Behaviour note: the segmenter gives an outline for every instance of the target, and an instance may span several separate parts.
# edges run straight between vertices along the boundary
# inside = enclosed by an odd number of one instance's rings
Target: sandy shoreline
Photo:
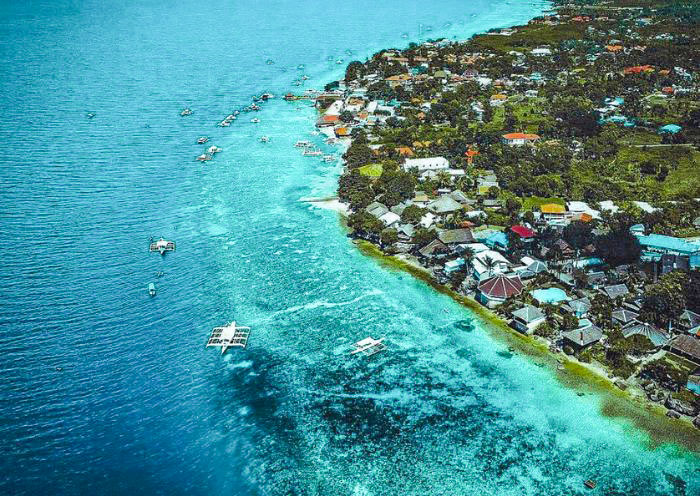
[[[350,213],[348,205],[342,202],[336,197],[330,197],[328,198],[303,198],[299,200],[302,202],[308,203],[314,206],[322,209],[334,211],[340,214],[346,218]]]

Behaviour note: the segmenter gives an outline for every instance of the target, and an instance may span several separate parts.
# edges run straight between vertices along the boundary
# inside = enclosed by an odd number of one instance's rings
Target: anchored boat
[[[236,347],[245,348],[247,343],[250,332],[250,327],[238,326],[234,320],[233,322],[224,326],[214,328],[206,345],[206,347],[220,347],[222,356],[230,347]]]
[[[189,108],[184,108],[180,113],[181,116],[185,116],[192,115],[193,113],[193,111]]]
[[[157,296],[156,295],[156,288],[154,283],[149,283],[148,288],[148,292],[151,297]]]
[[[354,344],[355,349],[349,353],[355,355],[353,354],[361,353],[366,356],[371,356],[382,351],[386,349],[386,345],[383,343],[384,339],[383,337],[376,341],[373,337],[368,337],[359,341]]]
[[[204,136],[200,137],[199,137],[197,141],[198,144],[205,144],[209,139],[208,137]]]
[[[163,239],[165,238],[161,238],[157,241],[150,243],[149,252],[158,252],[163,256],[166,252],[175,251],[176,249],[175,242],[170,241]]]

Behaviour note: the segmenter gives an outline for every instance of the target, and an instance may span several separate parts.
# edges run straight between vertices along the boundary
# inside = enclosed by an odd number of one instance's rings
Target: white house
[[[408,171],[415,168],[420,172],[431,170],[446,170],[450,168],[448,160],[443,157],[432,157],[428,158],[406,159],[403,165],[404,170]]]
[[[475,254],[472,260],[473,275],[479,282],[500,273],[508,272],[510,264],[504,256],[498,252],[493,250],[486,250]],[[488,258],[493,262],[493,267],[488,267]]]
[[[393,212],[389,211],[379,217],[379,220],[383,222],[387,227],[389,227],[395,224],[400,221],[400,216]]]
[[[536,48],[531,51],[531,54],[535,56],[548,56],[552,54],[551,50],[548,48],[542,47],[540,48]]]

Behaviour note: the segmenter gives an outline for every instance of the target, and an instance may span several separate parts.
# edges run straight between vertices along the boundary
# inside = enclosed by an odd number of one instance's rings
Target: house
[[[638,66],[634,66],[625,68],[623,72],[624,72],[625,75],[634,74],[638,74],[650,72],[654,72],[654,67],[650,65],[642,65]]]
[[[700,327],[700,315],[690,310],[686,309],[681,314],[678,320],[677,328],[681,330],[693,334],[697,334]]]
[[[645,226],[642,224],[635,224],[630,227],[629,230],[630,233],[636,236],[644,235],[645,233]]]
[[[478,287],[477,300],[487,307],[492,308],[502,303],[508,298],[512,296],[519,296],[522,292],[523,284],[518,276],[513,276],[509,277],[503,274],[499,274],[482,282]]]
[[[567,208],[571,215],[586,214],[595,219],[600,219],[600,212],[590,207],[587,203],[580,201],[571,201],[567,203]]]
[[[612,312],[612,319],[613,323],[619,325],[623,327],[627,326],[636,321],[638,313],[632,311],[624,308],[618,308]]]
[[[652,207],[648,202],[640,201],[632,201],[633,204],[643,211],[647,213],[653,213],[660,209]]]
[[[437,217],[432,213],[430,212],[425,213],[419,222],[419,223],[422,227],[426,228],[426,229],[433,225]]]
[[[454,200],[451,196],[447,195],[442,195],[437,199],[428,204],[427,208],[432,212],[438,214],[448,214],[454,212],[463,208],[461,204]]]
[[[674,124],[668,124],[659,128],[659,133],[664,134],[675,134],[681,131],[682,127],[678,125]]]
[[[603,334],[602,330],[594,324],[584,318],[583,320],[579,321],[579,328],[562,333],[563,340],[576,350],[581,350],[597,342],[602,338]]]
[[[431,158],[406,159],[403,165],[404,170],[408,171],[415,168],[420,172],[431,170],[446,170],[450,168],[448,160],[443,157],[429,157]]]
[[[565,207],[561,205],[553,203],[548,204],[544,204],[540,206],[540,211],[544,220],[548,222],[551,221],[559,221],[564,220],[567,214]]]
[[[607,281],[607,278],[604,272],[597,271],[595,272],[586,273],[585,277],[587,286],[593,289],[598,289],[604,285]]]
[[[419,250],[420,255],[427,258],[446,256],[450,252],[449,248],[437,239],[431,242]]]
[[[474,239],[472,235],[471,230],[467,229],[454,229],[452,230],[445,230],[438,233],[438,239],[442,242],[447,245],[454,244],[466,244],[473,243]]]
[[[534,143],[541,138],[537,134],[521,133],[515,132],[517,133],[509,133],[502,135],[502,139],[503,143],[512,146],[519,146]]]
[[[495,249],[504,250],[508,249],[508,240],[506,234],[503,232],[498,231],[494,232],[484,240],[484,243],[491,248]]]
[[[585,317],[586,314],[590,311],[591,305],[589,298],[585,297],[574,300],[568,301],[562,308],[575,316],[579,318]]]
[[[402,241],[407,242],[411,240],[415,232],[414,226],[410,224],[402,224],[396,227],[399,240]]]
[[[525,306],[511,313],[513,318],[512,323],[513,327],[520,331],[528,334],[533,332],[535,328],[546,321],[546,317],[537,307],[530,305],[525,305]]]
[[[535,232],[531,229],[527,227],[519,225],[511,226],[511,231],[515,233],[519,238],[525,242],[529,242],[534,240],[535,236]]]
[[[385,205],[375,201],[369,204],[365,209],[366,212],[378,218],[390,211]]]
[[[491,96],[490,100],[490,104],[493,106],[500,106],[507,102],[507,96],[504,94],[496,94]]]
[[[560,238],[553,243],[552,248],[556,250],[560,253],[563,258],[571,257],[575,255],[575,251],[564,239]]]
[[[625,284],[617,284],[615,285],[604,286],[600,291],[604,294],[609,298],[613,300],[619,297],[623,297],[629,294],[629,290]]]
[[[379,217],[379,220],[384,223],[387,227],[391,227],[392,226],[400,221],[400,216],[393,212],[389,211]]]
[[[699,337],[682,334],[673,339],[666,347],[671,353],[678,355],[691,361],[696,364],[700,364],[700,341]]]
[[[531,53],[534,56],[539,56],[537,57],[546,56],[550,56],[552,53],[551,49],[544,47],[540,47],[532,50]]]
[[[655,346],[659,347],[665,345],[670,340],[670,335],[648,323],[634,322],[622,329],[623,338],[628,338],[634,335],[639,335],[646,336],[651,342]]]
[[[472,276],[478,281],[480,281],[491,277],[495,274],[499,274],[507,272],[510,267],[510,262],[498,252],[488,249],[484,251],[480,251],[474,255],[471,263],[472,265]],[[473,250],[471,246],[467,247]]]

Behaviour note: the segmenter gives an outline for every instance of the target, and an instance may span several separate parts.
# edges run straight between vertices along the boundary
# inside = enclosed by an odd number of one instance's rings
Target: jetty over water
[[[231,347],[236,347],[245,348],[247,343],[250,332],[250,327],[238,326],[235,321],[225,326],[215,327],[205,347],[221,347],[221,354],[223,354]]]

